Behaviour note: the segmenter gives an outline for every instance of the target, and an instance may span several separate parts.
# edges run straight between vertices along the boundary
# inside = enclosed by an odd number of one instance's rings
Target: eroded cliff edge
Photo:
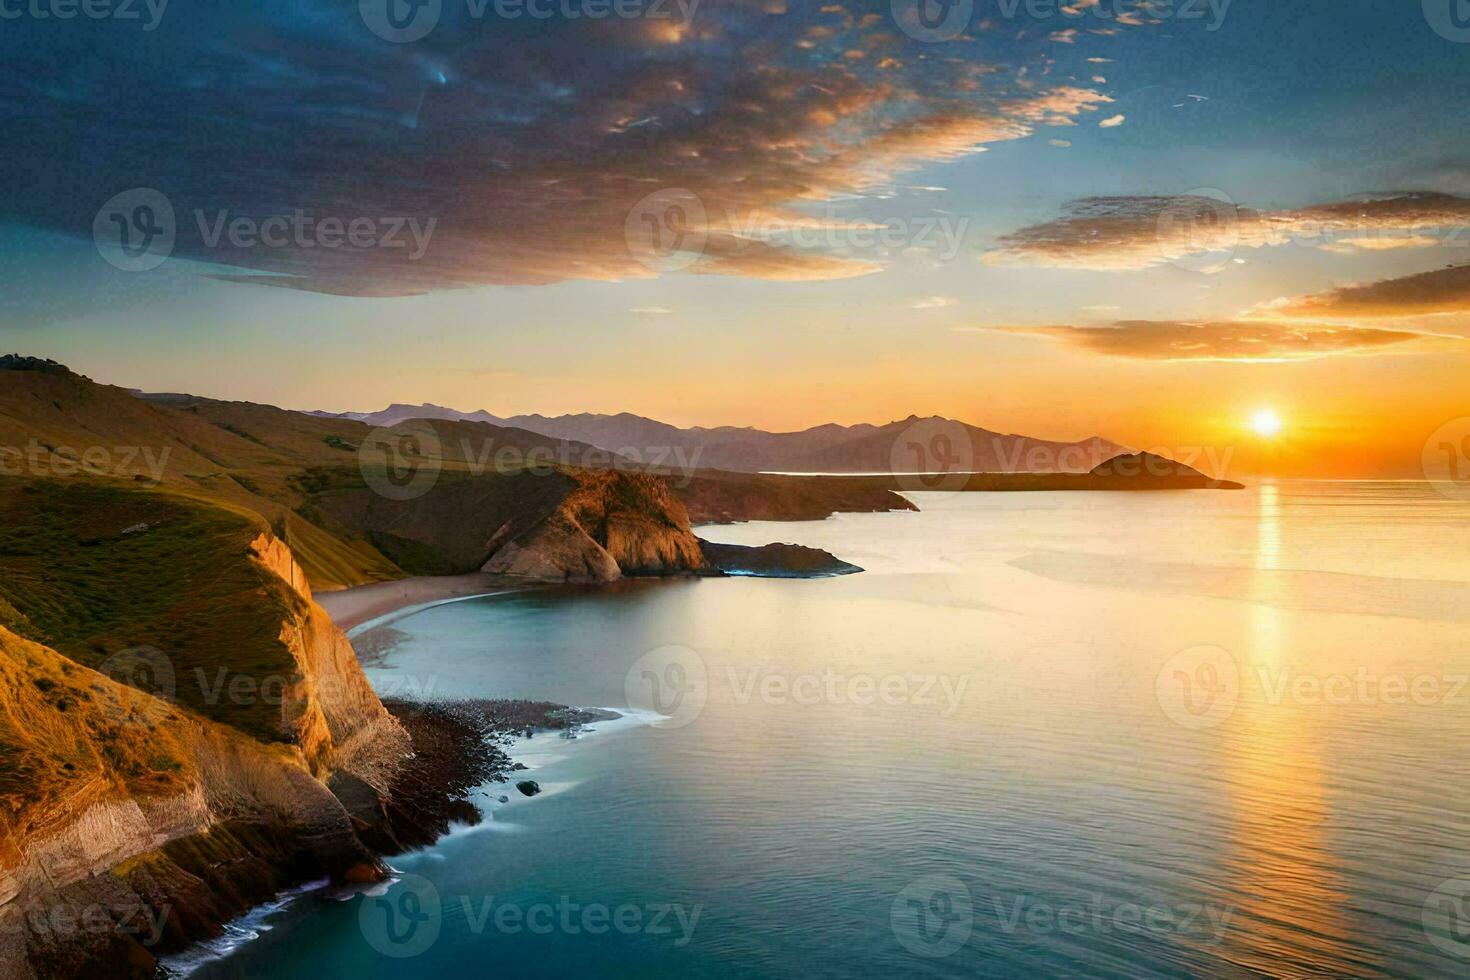
[[[285,546],[248,516],[163,494],[49,481],[2,481],[0,490],[0,798],[0,976],[76,976],[104,965],[109,976],[153,976],[155,955],[217,933],[218,926],[285,887],[307,879],[374,880],[383,870],[362,838],[395,839],[389,816],[393,785],[414,762],[410,736],[372,691],[347,640],[312,599],[306,580]],[[359,812],[349,813],[331,787],[349,784],[358,795]],[[363,792],[379,803],[375,811],[360,812]]]

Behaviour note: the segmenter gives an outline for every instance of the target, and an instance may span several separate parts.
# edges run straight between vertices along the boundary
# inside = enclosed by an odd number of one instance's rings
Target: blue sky
[[[382,39],[356,3],[168,3],[156,20],[35,17],[54,0],[11,1],[0,20],[5,86],[0,194],[0,345],[56,356],[113,381],[313,407],[359,408],[396,398],[539,412],[632,409],[691,423],[811,424],[914,412],[980,413],[1055,430],[1137,430],[1145,409],[1100,397],[1067,410],[1021,394],[1102,371],[1179,392],[1206,376],[1280,393],[1338,371],[1451,398],[1470,293],[1458,280],[1380,289],[1394,301],[1347,302],[1340,292],[1461,264],[1455,231],[1469,218],[1470,46],[1440,35],[1420,5],[1236,0],[1224,7],[1090,3],[1039,19],[990,0],[975,3],[957,37],[926,42],[904,29],[913,3],[796,4],[777,0],[712,0],[634,18],[474,17],[466,0],[448,0],[428,36],[401,44]],[[142,188],[161,194],[175,213],[168,259],[141,272],[116,269],[93,238],[117,195]],[[700,204],[699,240],[649,259],[629,237],[649,193]],[[1175,199],[1225,201],[1230,241],[1155,241]],[[268,246],[258,240],[263,222],[300,213],[310,222],[305,238]],[[321,221],[365,221],[361,248],[320,247]],[[428,231],[421,254],[388,243],[396,221]],[[1105,197],[1106,221],[1076,220],[1068,202]],[[1258,228],[1293,229],[1292,244],[1259,244]],[[866,244],[873,225],[893,228],[893,247]],[[207,240],[240,220],[248,235]]]

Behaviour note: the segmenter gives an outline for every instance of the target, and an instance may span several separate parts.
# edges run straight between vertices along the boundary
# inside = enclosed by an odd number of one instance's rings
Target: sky
[[[779,430],[936,414],[1053,439],[1103,435],[1138,448],[1226,447],[1281,475],[1416,477],[1431,434],[1470,415],[1470,22],[1455,18],[1456,0],[1351,5],[1318,1],[969,0],[799,4],[789,0],[336,0],[229,4],[198,0],[0,0],[0,348],[53,357],[102,382],[339,412],[426,401],[499,414],[630,411],[682,425],[752,425]],[[1286,423],[1268,446],[1247,425],[1268,406]]]

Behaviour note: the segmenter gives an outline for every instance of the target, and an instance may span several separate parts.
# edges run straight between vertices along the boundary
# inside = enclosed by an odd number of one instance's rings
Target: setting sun
[[[1258,411],[1252,416],[1250,424],[1252,429],[1260,436],[1268,438],[1276,436],[1282,429],[1283,423],[1279,415],[1272,409],[1266,408]]]

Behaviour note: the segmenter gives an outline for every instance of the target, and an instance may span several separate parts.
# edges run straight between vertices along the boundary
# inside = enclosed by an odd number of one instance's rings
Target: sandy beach
[[[403,608],[445,600],[526,588],[532,584],[523,579],[483,573],[472,573],[467,575],[418,577],[360,586],[338,591],[316,593],[314,598],[329,614],[340,630],[347,631],[361,624]]]

